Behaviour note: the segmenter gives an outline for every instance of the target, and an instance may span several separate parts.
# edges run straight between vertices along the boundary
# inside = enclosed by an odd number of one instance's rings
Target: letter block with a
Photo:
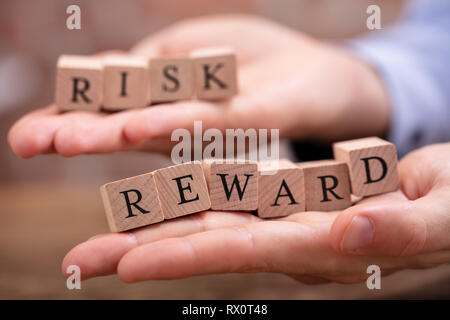
[[[83,56],[67,55],[63,55],[58,58],[55,94],[55,103],[61,111],[77,110],[94,111],[98,111],[101,105],[102,91],[102,64],[99,58]]]
[[[366,196],[389,192],[397,190],[399,185],[399,180],[397,166],[397,154],[395,146],[391,143],[376,137],[370,137],[368,138],[358,139],[340,142],[333,144],[334,156],[336,160],[347,162],[349,168],[351,181],[352,193],[358,196]]]
[[[258,169],[259,173],[258,182],[258,191],[259,195],[258,208],[258,216],[264,218],[268,218],[286,216],[295,213],[305,211],[305,190],[303,173],[301,169],[289,160],[282,159],[279,161],[266,161],[258,163]]]
[[[193,60],[193,67],[194,73],[196,94],[198,99],[213,100],[231,97],[237,93],[237,82],[236,59],[234,51],[229,48],[205,48],[191,51],[190,56]]]
[[[109,226],[112,232],[123,231],[159,222],[164,220],[153,173],[145,174],[105,184],[100,189],[101,194]]]
[[[149,75],[148,64],[147,59],[136,56],[109,55],[104,60],[104,74],[103,97],[103,108],[110,111],[144,107],[149,104],[150,100]]]
[[[257,164],[249,161],[226,163],[228,162],[219,162],[207,159],[203,161],[203,166],[211,200],[211,208],[214,210],[240,210],[249,211],[256,210],[258,205],[258,168]]]
[[[155,171],[155,178],[163,213],[165,219],[170,219],[210,209],[211,205],[205,178],[200,161],[193,161],[161,169]]]
[[[191,99],[193,94],[193,73],[191,60],[187,58],[152,58],[150,61],[150,84],[153,103],[168,102]]]
[[[304,162],[297,164],[303,172],[305,182],[306,208],[307,211],[332,211],[345,209],[351,205],[351,191],[349,177],[348,168],[346,163],[333,160],[321,160],[319,161]]]

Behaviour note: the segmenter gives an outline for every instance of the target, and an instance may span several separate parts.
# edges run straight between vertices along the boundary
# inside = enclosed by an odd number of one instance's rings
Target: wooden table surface
[[[450,298],[450,264],[427,270],[412,270],[404,271],[382,279],[382,290],[367,290],[365,283],[352,285],[329,284],[312,286],[300,284],[285,276],[273,274],[241,275],[237,274],[202,276],[179,280],[165,281],[151,281],[134,284],[124,284],[115,275],[88,280],[82,283],[82,290],[68,290],[60,270],[61,262],[66,252],[77,244],[95,234],[108,231],[97,185],[81,185],[75,186],[34,184],[36,185],[0,185],[0,212],[2,221],[0,225],[0,298],[5,299],[178,299],[307,299],[410,298]]]

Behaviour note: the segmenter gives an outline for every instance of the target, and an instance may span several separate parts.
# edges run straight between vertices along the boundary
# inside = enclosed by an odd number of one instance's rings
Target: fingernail
[[[346,253],[358,253],[363,249],[371,244],[373,237],[374,231],[372,222],[368,218],[360,216],[355,216],[352,220],[350,224],[347,228],[344,234],[343,238],[341,242],[341,250]]]

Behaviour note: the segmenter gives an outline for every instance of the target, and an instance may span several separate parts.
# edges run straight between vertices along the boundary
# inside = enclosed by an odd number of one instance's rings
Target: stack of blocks
[[[211,160],[195,161],[157,170],[153,172],[109,183],[100,188],[110,229],[114,232],[123,231],[206,210],[256,211],[260,218],[274,218],[305,211],[331,211],[345,209],[351,205],[351,194],[362,197],[394,191],[398,189],[397,155],[395,145],[375,137],[366,138],[335,143],[333,147],[335,159],[299,163],[295,164],[287,160],[254,163],[249,161],[217,161]]]
[[[109,55],[103,58],[83,56],[64,55],[59,58],[57,68],[55,102],[61,111],[77,110],[92,111],[106,110],[113,111],[144,107],[152,103],[171,102],[190,99],[194,97],[205,100],[214,100],[227,98],[237,94],[236,56],[231,48],[204,48],[191,51],[189,57],[156,57],[148,59],[139,56],[123,55]]]

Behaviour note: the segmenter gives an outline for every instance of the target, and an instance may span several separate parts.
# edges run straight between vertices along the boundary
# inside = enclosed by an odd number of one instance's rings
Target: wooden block
[[[100,109],[102,94],[102,64],[99,58],[83,56],[67,55],[63,55],[58,58],[56,82],[55,102],[61,111],[77,110],[96,111]]]
[[[112,232],[122,231],[139,227],[163,221],[163,216],[153,173],[149,173],[109,183],[102,186],[100,190],[104,205],[109,226]]]
[[[103,104],[103,108],[107,110],[121,110],[131,108],[135,108],[144,107],[148,105],[150,101],[149,74],[148,63],[147,59],[140,57],[128,55],[109,55],[103,61],[104,67]]]
[[[299,163],[297,164],[303,172],[306,189],[306,211],[332,211],[345,209],[351,205],[351,194],[348,168],[346,163],[333,160],[322,160],[320,161],[315,161]]]
[[[272,161],[258,162],[258,171],[259,175],[258,179],[258,216],[264,218],[268,218],[286,216],[295,213],[305,211],[305,190],[303,173],[301,169],[293,163],[285,159],[276,162]]]
[[[187,58],[152,58],[150,61],[150,83],[152,98],[152,102],[171,102],[181,100],[187,100],[192,98],[193,92],[193,78],[192,61]]]
[[[233,49],[227,48],[206,48],[191,51],[190,56],[192,58],[193,62],[196,95],[198,99],[206,99],[211,100],[227,98],[237,94],[237,82],[236,59]]]
[[[391,143],[376,137],[370,137],[368,138],[358,139],[335,143],[333,146],[334,155],[335,159],[346,162],[349,167],[352,191],[356,196],[366,196],[389,192],[397,190],[399,186],[399,180],[397,166],[397,154],[395,146]]]
[[[221,163],[210,160],[203,160],[203,166],[211,200],[211,208],[214,210],[242,210],[247,211],[256,210],[258,205],[258,168],[256,163],[245,161],[246,162]]]
[[[201,164],[199,161],[194,161],[165,168],[155,171],[156,183],[161,203],[163,214],[165,219],[170,219],[210,209],[211,204],[206,183]]]

